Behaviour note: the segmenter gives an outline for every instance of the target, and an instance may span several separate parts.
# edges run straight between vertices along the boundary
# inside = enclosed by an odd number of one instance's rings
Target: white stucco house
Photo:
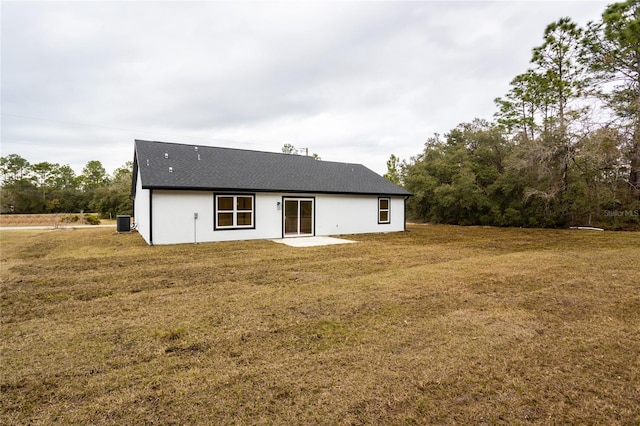
[[[139,233],[150,245],[259,239],[271,239],[365,233],[393,232],[405,230],[405,203],[410,193],[361,165],[317,160],[310,157],[277,153],[152,141],[136,140],[133,165],[132,195],[134,202],[134,222]]]

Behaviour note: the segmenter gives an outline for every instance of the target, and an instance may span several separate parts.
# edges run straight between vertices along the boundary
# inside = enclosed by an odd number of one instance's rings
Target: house
[[[405,231],[405,201],[411,194],[362,165],[317,160],[311,157],[277,153],[140,140],[136,140],[133,167],[132,194],[134,201],[134,223],[144,240],[151,245],[185,243],[280,238]]]

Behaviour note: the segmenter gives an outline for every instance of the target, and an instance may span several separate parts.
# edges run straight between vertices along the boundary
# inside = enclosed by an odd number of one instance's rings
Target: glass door
[[[285,237],[298,236],[306,236],[313,235],[314,231],[313,199],[284,198],[284,222],[283,224]]]

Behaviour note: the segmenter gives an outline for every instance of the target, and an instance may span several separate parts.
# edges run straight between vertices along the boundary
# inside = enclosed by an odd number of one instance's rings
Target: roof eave
[[[271,189],[243,188],[235,187],[231,188],[223,187],[200,187],[196,186],[192,187],[184,186],[149,185],[142,185],[142,189],[164,190],[181,191],[199,191],[222,192],[244,192],[267,193],[305,194],[341,195],[360,195],[383,196],[409,197],[414,195],[407,192],[402,193],[380,192],[337,191],[307,190],[285,189]]]

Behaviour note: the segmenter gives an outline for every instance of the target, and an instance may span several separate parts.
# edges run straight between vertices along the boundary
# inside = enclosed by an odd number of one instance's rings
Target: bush
[[[60,217],[60,222],[69,223],[75,223],[79,221],[80,219],[78,215],[70,215],[66,216]]]
[[[88,224],[93,225],[97,225],[101,223],[100,218],[94,215],[88,214],[85,216],[85,220]]]

